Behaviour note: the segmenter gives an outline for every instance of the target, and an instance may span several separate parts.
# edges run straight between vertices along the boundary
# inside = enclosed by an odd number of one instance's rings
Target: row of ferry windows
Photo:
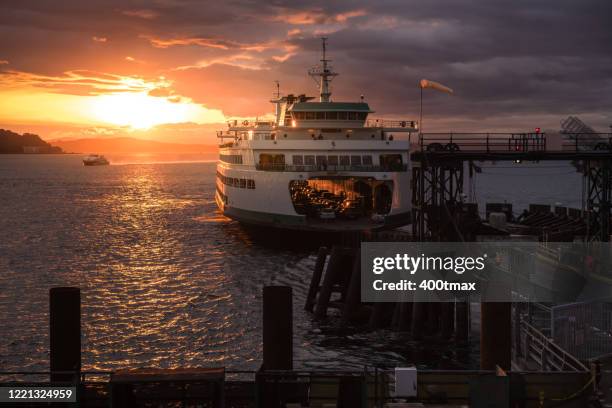
[[[255,180],[250,179],[240,178],[228,177],[217,171],[217,177],[223,184],[237,188],[255,189]]]
[[[220,160],[227,163],[236,164],[243,164],[243,162],[242,155],[230,155],[220,154]]]
[[[367,116],[367,112],[292,112],[292,117],[297,120],[365,120]]]
[[[327,156],[323,155],[292,155],[292,165],[299,165],[338,165],[349,166],[347,165],[361,166],[359,165],[369,166],[373,165],[373,160],[371,155],[363,155],[365,156],[355,155],[350,156],[348,155],[331,155]]]

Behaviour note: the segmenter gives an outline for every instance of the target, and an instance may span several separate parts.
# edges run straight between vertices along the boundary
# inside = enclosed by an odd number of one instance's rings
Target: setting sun
[[[140,129],[144,129],[164,123],[201,122],[223,121],[223,115],[218,111],[211,111],[189,101],[171,101],[166,98],[149,96],[145,91],[138,93],[120,93],[97,96],[92,101],[92,112],[95,118],[100,121]]]

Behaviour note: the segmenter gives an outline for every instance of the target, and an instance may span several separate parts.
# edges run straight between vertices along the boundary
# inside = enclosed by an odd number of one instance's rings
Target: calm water
[[[288,284],[294,288],[295,346],[296,366],[304,368],[360,368],[365,364],[394,365],[398,363],[416,363],[421,366],[444,368],[477,366],[473,349],[413,344],[403,334],[381,331],[366,333],[339,328],[335,318],[319,323],[302,310],[315,259],[314,250],[298,246],[276,245],[279,238],[271,233],[265,242],[254,239],[237,224],[219,215],[214,202],[214,163],[129,164],[84,168],[78,156],[0,156],[0,354],[0,370],[43,370],[48,368],[48,288],[72,284],[82,289],[83,369],[112,369],[123,367],[225,366],[236,369],[257,369],[261,362],[261,288],[266,284]],[[567,164],[557,163],[546,169],[524,167],[519,170],[498,168],[479,174],[476,190],[478,197],[492,201],[507,200],[524,205],[530,202],[562,202],[571,206],[580,204],[580,179]]]

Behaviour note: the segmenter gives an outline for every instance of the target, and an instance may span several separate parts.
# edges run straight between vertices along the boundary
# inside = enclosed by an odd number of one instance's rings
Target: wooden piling
[[[436,302],[427,302],[426,305],[425,332],[429,335],[434,335],[438,334],[440,327],[440,313],[441,307],[440,303]]]
[[[411,328],[413,303],[410,301],[404,301],[406,302],[401,302],[397,304],[399,307],[399,316],[398,321],[396,326],[399,331],[409,331]]]
[[[314,307],[319,287],[328,253],[330,253],[326,247],[320,247],[318,251],[317,259],[315,265],[304,309],[309,312],[312,312]]]
[[[317,297],[315,307],[315,316],[318,318],[322,318],[326,316],[334,284],[338,281],[339,274],[341,273],[341,267],[343,255],[342,249],[338,246],[334,246],[331,251],[326,269],[323,278],[323,282]]]
[[[356,249],[353,264],[346,293],[345,304],[344,302],[342,316],[345,323],[353,323],[359,320],[361,316],[361,258],[360,250]]]
[[[56,287],[49,290],[49,331],[50,359],[51,381],[66,382],[79,382],[81,362],[81,331],[80,308],[80,289],[76,287]],[[61,371],[73,372],[57,374]]]
[[[450,339],[453,333],[454,329],[454,318],[455,306],[453,302],[445,302],[440,305],[441,312],[440,315],[440,335],[441,339],[446,340]]]
[[[288,286],[266,286],[263,290],[263,364],[262,368],[265,370],[293,370],[293,341],[292,296],[292,288]]]
[[[391,325],[391,321],[393,310],[396,304],[388,302],[375,302],[373,306],[368,325],[370,329],[374,330],[388,327]]]
[[[411,334],[413,339],[418,340],[423,338],[425,327],[425,323],[427,316],[427,303],[423,302],[414,302],[412,308]]]
[[[458,300],[455,304],[455,318],[456,322],[455,337],[456,342],[460,344],[467,344],[469,340],[470,325],[469,316],[469,302],[461,300]]]
[[[511,329],[511,303],[507,302],[481,302],[480,365],[482,370],[494,370],[497,365],[508,372],[511,368],[511,344],[512,340]]]

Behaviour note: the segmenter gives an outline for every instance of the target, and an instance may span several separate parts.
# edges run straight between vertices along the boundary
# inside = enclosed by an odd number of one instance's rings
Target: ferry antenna
[[[331,94],[329,86],[334,77],[338,75],[338,73],[334,72],[330,64],[331,60],[327,59],[326,54],[326,49],[327,37],[322,37],[322,54],[321,65],[310,69],[309,74],[320,87],[320,102],[329,102]]]

